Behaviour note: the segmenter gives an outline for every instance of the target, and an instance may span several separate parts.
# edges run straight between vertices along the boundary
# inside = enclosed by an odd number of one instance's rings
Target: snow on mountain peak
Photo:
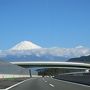
[[[29,50],[36,49],[40,49],[41,47],[35,44],[30,41],[23,41],[19,43],[10,49],[11,50]]]

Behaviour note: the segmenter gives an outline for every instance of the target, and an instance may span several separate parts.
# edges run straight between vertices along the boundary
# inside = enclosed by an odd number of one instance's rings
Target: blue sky
[[[82,45],[88,47],[90,47],[90,0],[0,0],[0,49],[7,49],[11,47],[21,41],[28,40],[29,40],[43,47],[74,47],[78,45]]]

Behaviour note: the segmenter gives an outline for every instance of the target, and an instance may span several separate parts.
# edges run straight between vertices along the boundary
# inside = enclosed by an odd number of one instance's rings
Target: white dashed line
[[[46,80],[45,82],[47,82]]]
[[[48,84],[52,87],[56,87],[52,84]]]

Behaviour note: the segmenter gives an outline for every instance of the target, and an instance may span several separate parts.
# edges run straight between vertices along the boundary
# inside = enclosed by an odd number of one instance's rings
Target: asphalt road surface
[[[90,87],[85,85],[78,84],[65,81],[63,81],[55,79],[48,77],[44,77],[46,78],[32,78],[14,87],[8,90],[90,90]]]

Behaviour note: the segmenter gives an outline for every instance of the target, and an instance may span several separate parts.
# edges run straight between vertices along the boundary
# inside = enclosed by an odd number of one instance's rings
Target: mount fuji
[[[90,55],[90,48],[87,48],[83,46],[78,46],[74,48],[61,48],[57,47],[47,48],[43,48],[40,46],[33,43],[29,41],[23,41],[17,44],[13,47],[7,50],[1,51],[0,54],[0,59],[3,59],[7,61],[66,61],[71,58],[77,57],[86,56]]]
[[[41,47],[29,41],[23,41],[19,43],[10,49],[11,50],[29,50],[36,49],[40,49]]]

